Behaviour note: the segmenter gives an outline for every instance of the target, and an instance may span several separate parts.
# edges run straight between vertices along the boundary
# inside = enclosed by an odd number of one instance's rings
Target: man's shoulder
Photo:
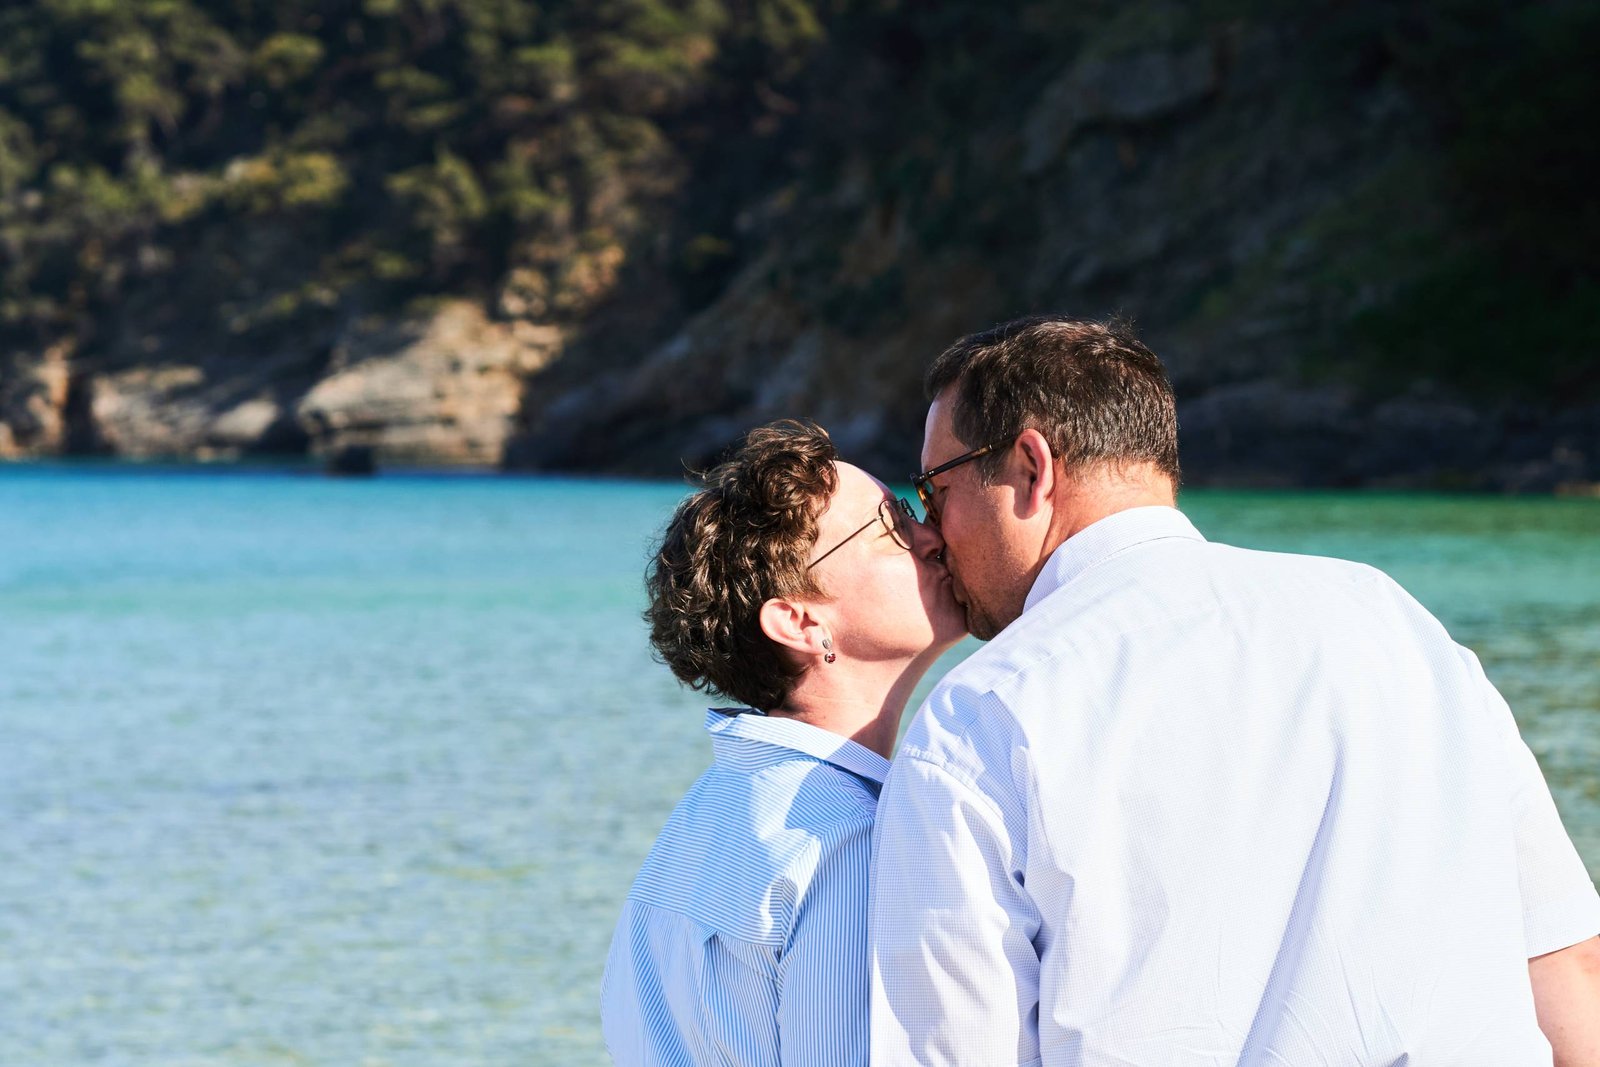
[[[1148,556],[1132,553],[1090,573],[1087,586],[1096,585],[1095,579],[1119,582],[1134,576],[1152,580],[1180,580],[1187,575],[1202,577],[1209,582],[1218,580],[1248,582],[1266,576],[1336,584],[1371,584],[1395,587],[1395,581],[1381,569],[1361,561],[1318,554],[1247,546],[1208,540],[1171,540],[1152,546],[1153,552]]]
[[[1309,618],[1311,607],[1325,600],[1343,601],[1347,608],[1378,600],[1390,602],[1419,617],[1432,617],[1388,575],[1370,564],[1331,557],[1253,549],[1212,542],[1184,542],[1159,557],[1131,555],[1084,574],[1039,600],[995,637],[954,668],[936,685],[924,707],[945,729],[962,730],[996,715],[1023,713],[1041,686],[1048,690],[1053,708],[1091,688],[1095,679],[1116,668],[1116,648],[1127,642],[1161,641],[1163,632],[1193,635],[1199,627],[1213,627],[1218,616],[1270,602]]]
[[[1097,569],[1046,595],[944,676],[929,696],[929,706],[938,706],[950,723],[964,722],[977,717],[980,704],[990,712],[1015,708],[1038,678],[1068,672],[1080,678],[1104,666],[1098,650],[1118,633],[1170,617],[1170,605],[1152,598],[1152,587],[1157,598],[1167,586],[1136,569],[1119,571],[1110,567]],[[1070,697],[1070,690],[1056,695]]]
[[[1246,573],[1257,570],[1303,575],[1311,579],[1342,583],[1373,583],[1393,585],[1393,579],[1378,567],[1362,561],[1318,554],[1241,546],[1220,542],[1206,542],[1206,548],[1220,565],[1239,569]]]
[[[1279,611],[1297,626],[1335,630],[1363,621],[1366,626],[1377,625],[1381,617],[1395,631],[1434,640],[1448,637],[1439,621],[1389,573],[1367,562],[1327,556],[1256,549],[1217,544],[1212,555],[1213,572],[1203,577],[1207,590],[1234,609],[1257,603]]]
[[[1089,570],[1039,600],[1001,635],[1025,652],[1034,650],[1033,660],[1056,658],[1064,647],[1085,649],[1098,660],[1106,643],[1118,640],[1122,635],[1188,627],[1191,619],[1254,605],[1309,608],[1325,600],[1352,605],[1375,598],[1421,609],[1390,575],[1367,563],[1334,557],[1247,547],[1212,541],[1170,540],[1137,548]]]
[[[1026,744],[1023,720],[1030,704],[1022,693],[1042,657],[1059,657],[1070,653],[1061,640],[1054,641],[1048,649],[1019,639],[1013,624],[952,669],[936,684],[918,710],[896,754],[895,761],[917,760],[937,766],[940,770],[980,792],[987,791],[982,782],[993,775],[1008,776],[1014,754]]]

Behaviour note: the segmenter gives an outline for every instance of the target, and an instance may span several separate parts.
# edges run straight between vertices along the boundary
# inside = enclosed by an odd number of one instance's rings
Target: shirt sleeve
[[[872,845],[870,823],[861,822],[823,856],[803,898],[779,970],[778,1027],[780,1062],[787,1067],[850,1067],[868,1064],[868,1033],[867,900]]]
[[[878,1065],[1038,1064],[1037,1020],[1040,961],[1032,939],[1038,928],[1037,913],[1011,870],[1013,851],[1002,814],[990,799],[935,764],[902,752],[894,764],[880,805],[871,903],[872,1063]]]
[[[1600,933],[1600,896],[1564,827],[1536,758],[1521,737],[1509,706],[1485,675],[1475,654],[1463,648],[1461,653],[1479,682],[1489,713],[1495,717],[1507,758],[1527,954],[1530,958],[1571,946]]]

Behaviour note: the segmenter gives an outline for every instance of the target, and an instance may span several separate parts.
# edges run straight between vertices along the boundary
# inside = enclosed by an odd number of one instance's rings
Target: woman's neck
[[[799,678],[785,703],[768,714],[788,716],[851,739],[886,758],[891,758],[905,704],[936,656],[926,654],[913,660],[887,663],[842,662],[816,665]]]

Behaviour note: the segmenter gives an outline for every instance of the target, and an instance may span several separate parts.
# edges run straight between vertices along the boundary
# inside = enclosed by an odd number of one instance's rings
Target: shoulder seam
[[[992,812],[1001,825],[1005,824],[1004,811],[990,796],[981,789],[973,776],[951,767],[946,761],[923,749],[903,745],[896,753],[896,760],[904,758],[930,767],[954,781]]]

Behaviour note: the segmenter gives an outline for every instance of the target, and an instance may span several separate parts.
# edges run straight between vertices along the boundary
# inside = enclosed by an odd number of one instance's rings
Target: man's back
[[[902,745],[883,800],[874,906],[874,1062],[1217,1063],[1539,1063],[1550,1056],[1534,1017],[1526,959],[1594,934],[1600,907],[1503,702],[1432,618],[1378,571],[1338,561],[1257,553],[1204,543],[1177,511],[1156,507],[1117,514],[1070,540],[1047,564],[1022,616],[937,688]]]

